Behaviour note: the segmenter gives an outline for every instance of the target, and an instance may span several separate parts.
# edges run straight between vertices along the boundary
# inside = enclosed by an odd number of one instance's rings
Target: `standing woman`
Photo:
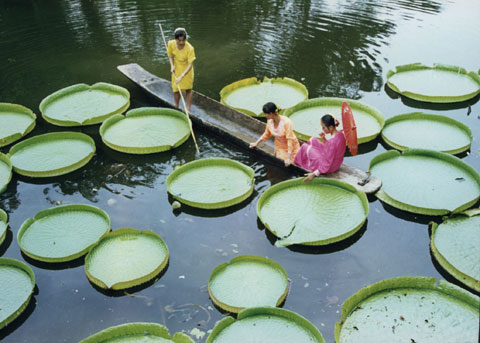
[[[172,78],[171,79],[175,105],[177,108],[179,105],[180,95],[178,85],[182,91],[186,91],[186,109],[189,113],[193,95],[192,91],[194,78],[193,62],[196,60],[194,48],[187,40],[187,34],[185,28],[176,28],[174,35],[175,39],[168,42],[168,55],[171,67]]]
[[[288,117],[279,115],[279,107],[270,101],[263,106],[263,111],[267,119],[265,131],[261,137],[254,143],[249,144],[251,149],[255,148],[262,140],[265,141],[274,135],[275,139],[275,156],[280,159],[284,160],[285,166],[289,166],[293,161],[300,147],[298,140],[293,131],[293,123]]]

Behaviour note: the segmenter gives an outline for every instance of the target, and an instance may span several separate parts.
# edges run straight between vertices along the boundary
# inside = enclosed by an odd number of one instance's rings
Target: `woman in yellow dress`
[[[168,55],[171,67],[171,71],[172,75],[171,79],[173,92],[174,96],[175,106],[178,107],[180,98],[179,88],[186,93],[186,101],[187,111],[190,111],[190,107],[192,102],[193,93],[192,92],[194,77],[193,62],[196,60],[194,48],[187,40],[187,34],[185,28],[177,28],[174,35],[175,39],[168,42]]]
[[[261,141],[265,141],[274,135],[275,139],[274,144],[275,146],[275,156],[284,161],[285,166],[289,166],[294,160],[296,155],[300,148],[298,140],[293,131],[293,124],[289,117],[280,115],[278,106],[271,102],[267,102],[263,107],[263,111],[267,119],[265,131],[256,142],[250,144],[251,149],[255,148]]]

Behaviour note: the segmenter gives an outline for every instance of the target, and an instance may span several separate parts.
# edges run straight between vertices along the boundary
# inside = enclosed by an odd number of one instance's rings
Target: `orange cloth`
[[[291,160],[292,164],[296,155],[300,148],[299,142],[293,131],[293,123],[289,118],[285,116],[279,115],[280,121],[277,127],[274,126],[273,119],[267,120],[266,128],[264,133],[261,137],[263,141],[265,141],[274,135],[275,139],[275,156],[285,161],[288,157],[288,153],[291,152],[290,162]]]

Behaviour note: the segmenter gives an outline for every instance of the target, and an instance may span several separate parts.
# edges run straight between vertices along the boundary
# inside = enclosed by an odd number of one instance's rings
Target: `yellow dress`
[[[184,48],[181,51],[177,48],[175,40],[170,40],[168,43],[168,56],[173,58],[175,70],[177,77],[181,75],[185,71],[189,64],[193,62],[196,58],[194,49],[192,45],[187,41]],[[193,88],[194,74],[193,65],[192,68],[184,77],[179,84],[180,88],[183,90],[188,90]],[[174,92],[179,92],[172,73],[171,83],[172,81],[172,88]]]

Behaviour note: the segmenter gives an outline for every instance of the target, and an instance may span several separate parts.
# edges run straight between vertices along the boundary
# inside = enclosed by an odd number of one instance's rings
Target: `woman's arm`
[[[252,149],[256,147],[261,141],[265,141],[271,137],[272,135],[270,131],[267,122],[264,133],[258,138],[256,142],[250,144],[250,149]]]

